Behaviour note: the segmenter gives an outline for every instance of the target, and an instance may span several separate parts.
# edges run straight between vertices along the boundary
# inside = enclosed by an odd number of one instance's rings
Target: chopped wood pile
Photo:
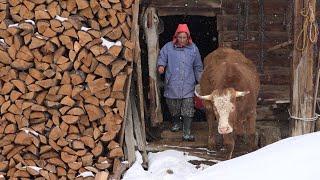
[[[120,159],[123,155],[123,150],[118,139],[125,111],[126,82],[132,71],[133,52],[134,44],[131,40],[132,14],[132,0],[66,0],[62,1],[46,0],[0,0],[0,176],[6,178],[43,179],[69,179],[82,178],[86,176],[95,176],[99,179],[105,179],[120,166]]]

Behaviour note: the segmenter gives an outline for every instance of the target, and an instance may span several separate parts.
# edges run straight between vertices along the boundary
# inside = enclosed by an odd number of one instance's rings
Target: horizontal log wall
[[[279,44],[289,41],[292,33],[292,9],[288,0],[264,0],[263,6],[264,32],[263,43],[261,40],[261,8],[258,1],[253,1],[247,0],[247,6],[245,0],[238,1],[228,0],[224,0],[222,6],[222,13],[217,15],[219,36],[219,41],[220,45],[227,45],[240,50],[250,59],[255,63],[260,73],[261,87],[259,98],[259,104],[257,110],[257,120],[287,120],[288,115],[286,111],[287,105],[278,106],[274,105],[276,102],[288,103],[290,98],[290,65],[292,48],[292,44],[272,51],[267,50]],[[264,51],[263,58],[261,58],[262,46]]]
[[[267,100],[289,100],[290,70],[290,66],[292,46],[290,44],[289,46],[268,52],[268,49],[277,45],[288,41],[290,34],[291,10],[289,0],[281,0],[277,1],[273,0],[264,0],[263,6],[264,8],[263,14],[264,18],[264,40],[261,44],[261,31],[260,27],[261,23],[260,18],[260,11],[258,1],[253,1],[247,0],[247,4],[248,12],[245,11],[245,0],[237,1],[225,0],[222,5],[223,13],[217,15],[218,21],[219,43],[231,45],[232,48],[238,49],[242,52],[257,65],[257,67],[260,71],[261,85],[260,98]],[[264,52],[264,58],[260,59],[261,53],[261,46],[263,46]],[[238,10],[240,6],[242,10]]]

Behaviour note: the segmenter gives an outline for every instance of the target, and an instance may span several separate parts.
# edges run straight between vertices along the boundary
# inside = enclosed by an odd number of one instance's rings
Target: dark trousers
[[[193,98],[176,99],[172,99],[166,98],[166,102],[169,110],[172,117],[181,116],[189,117],[193,117],[195,112],[194,106],[194,102]]]

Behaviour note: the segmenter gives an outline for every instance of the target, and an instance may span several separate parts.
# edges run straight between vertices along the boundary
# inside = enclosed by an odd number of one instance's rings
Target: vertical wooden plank
[[[142,80],[142,76],[141,57],[141,53],[139,37],[139,32],[140,34],[139,28],[138,17],[139,19],[139,14],[135,14],[133,19],[134,23],[136,20],[137,22],[138,23],[134,24],[133,29],[137,29],[135,30],[135,34],[132,34],[131,37],[134,37],[135,46],[135,50],[134,57],[136,64],[136,69],[135,67],[136,72],[137,84],[137,89],[139,112],[140,120],[141,122],[142,134],[145,134],[145,117],[144,110],[145,112],[144,103],[143,84]],[[139,0],[137,0],[137,8],[139,13]]]
[[[225,9],[224,11],[226,4],[225,6],[225,1],[222,1],[221,4],[221,10],[220,14],[217,14],[217,23],[218,39],[219,47],[223,47],[224,45],[224,30],[225,32],[224,26],[225,28],[224,23],[224,19],[226,12],[225,14]]]
[[[135,54],[134,59],[135,61],[138,56],[140,59],[140,48],[136,48],[139,47],[139,28],[138,24],[139,8],[139,0],[135,0],[134,4],[132,6],[133,18],[132,22],[131,37],[131,41],[135,43],[135,47],[134,52]],[[128,83],[126,89],[126,99],[125,114],[124,119],[128,118],[127,117],[128,106],[128,102],[130,101],[129,93],[130,93],[132,77],[132,72],[129,76]],[[126,124],[124,123],[123,123],[119,138],[119,142],[120,146],[122,146],[124,141],[125,128]],[[133,62],[130,67],[133,68]]]
[[[243,43],[243,49],[242,51],[245,56],[247,56],[246,52],[247,52],[245,47],[245,43],[249,40],[248,36],[249,30],[249,15],[250,5],[249,7],[250,3],[249,0],[244,0],[244,30],[243,37],[244,35],[243,40],[244,38]]]
[[[142,154],[143,164],[142,164],[146,169],[148,165],[148,159],[146,149],[146,138],[145,133],[143,130],[142,126],[138,113],[136,102],[136,100],[134,96],[131,96],[132,115],[133,119],[133,125],[135,137],[137,144],[136,144],[138,149]],[[132,93],[135,94],[136,94],[134,89],[133,87]]]
[[[294,2],[290,0],[288,1],[288,5],[286,9],[286,17],[287,21],[286,28],[288,37],[288,41],[292,41],[293,37],[293,28],[292,30],[293,26],[293,16],[294,6]]]
[[[320,52],[318,52],[317,68],[317,70],[315,82],[315,90],[314,95],[313,106],[314,110],[316,109],[318,98],[319,85],[320,75]],[[320,122],[318,118],[318,122],[317,120],[315,126],[315,131],[320,131]]]
[[[238,40],[237,47],[238,49],[243,52],[242,50],[244,49],[243,46],[242,41],[243,43],[242,36],[242,23],[243,25],[242,20],[242,1],[240,0],[238,0],[237,5],[237,12],[238,10],[237,19],[237,42]]]
[[[151,117],[151,124],[152,126],[156,126],[161,123],[163,122],[162,112],[161,108],[160,99],[160,93],[158,85],[159,80],[158,79],[157,69],[156,65],[159,52],[158,29],[159,20],[156,11],[156,9],[152,7],[148,7],[146,11],[144,17],[143,25],[145,34],[146,36],[146,40],[148,48],[148,55],[149,77],[149,87],[150,87],[149,91],[150,109],[149,109]]]
[[[131,100],[128,101],[127,117],[125,120],[125,140],[126,150],[125,157],[128,161],[129,163],[129,165],[130,167],[135,160],[135,146],[134,141],[135,143],[133,128],[133,124],[132,107]],[[131,90],[129,95],[132,96],[132,92]]]
[[[131,97],[135,95],[136,94],[132,94],[132,87],[135,86],[131,84],[132,78],[132,74],[131,72],[127,88],[126,105],[126,111],[124,121],[122,128],[122,139],[120,136],[120,145],[123,145],[123,141],[125,141],[125,156],[128,161],[129,165],[128,164],[129,168],[135,160],[135,146],[134,142],[135,142],[133,130],[133,121],[131,101]],[[134,4],[132,6],[133,16],[131,36],[131,41],[135,43],[135,54],[134,61],[138,61],[137,60],[136,58],[140,56],[140,48],[136,49],[139,44],[139,28],[138,24],[139,8],[139,0],[135,0]],[[133,67],[133,63],[132,66],[130,67]]]
[[[265,53],[264,49],[265,35],[265,26],[264,5],[265,1],[263,0],[258,0],[259,4],[259,42],[260,46],[259,59],[259,70],[261,74],[264,74],[264,67]],[[263,90],[262,87],[261,90]]]
[[[300,52],[299,48],[303,47],[303,39],[299,39],[300,34],[302,30],[309,32],[309,28],[303,29],[303,24],[304,20],[300,13],[304,7],[309,8],[309,4],[311,5],[311,9],[315,12],[315,0],[296,0],[294,6],[294,46],[292,66],[292,81],[291,108],[291,115],[295,117],[292,118],[293,121],[292,134],[294,136],[312,132],[314,131],[315,123],[314,121],[304,121],[308,118],[314,117],[313,102],[313,96],[314,92],[313,85],[313,44],[309,39],[309,35],[307,35],[305,47]],[[303,38],[303,36],[300,37]]]

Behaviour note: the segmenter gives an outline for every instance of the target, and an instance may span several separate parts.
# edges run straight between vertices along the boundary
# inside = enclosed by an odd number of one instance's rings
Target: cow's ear
[[[236,97],[241,97],[246,95],[250,93],[250,91],[236,91]]]

